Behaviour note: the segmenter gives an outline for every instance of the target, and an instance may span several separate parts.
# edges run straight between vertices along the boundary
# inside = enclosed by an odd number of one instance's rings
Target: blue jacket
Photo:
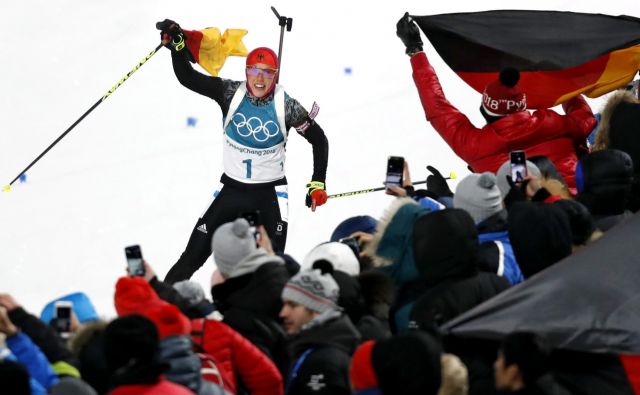
[[[58,379],[47,359],[41,351],[31,340],[28,336],[22,333],[19,333],[6,339],[6,345],[16,357],[17,361],[24,365],[29,372],[30,376],[34,379],[46,389],[50,389],[53,385],[57,384]]]
[[[507,218],[506,210],[502,210],[486,219],[477,225],[479,234],[480,248],[478,265],[480,270],[495,273],[507,279],[513,285],[525,281],[520,268],[516,260],[506,228]]]

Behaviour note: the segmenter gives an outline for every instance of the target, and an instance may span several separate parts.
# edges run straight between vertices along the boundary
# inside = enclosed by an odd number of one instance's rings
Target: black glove
[[[396,34],[403,42],[406,48],[406,54],[411,56],[412,55],[423,50],[423,43],[420,37],[420,32],[418,27],[408,13],[407,11],[404,16],[398,21]]]
[[[158,22],[156,24],[156,28],[161,31],[161,41],[166,42],[164,45],[173,51],[179,52],[186,48],[186,38],[179,24],[169,19],[165,19],[164,21]]]
[[[453,197],[453,193],[449,187],[447,181],[441,174],[437,169],[431,166],[427,166],[427,168],[432,174],[427,177],[427,190],[434,193],[440,197]]]

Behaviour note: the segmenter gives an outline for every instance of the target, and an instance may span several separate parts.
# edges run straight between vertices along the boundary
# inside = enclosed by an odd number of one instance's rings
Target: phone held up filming
[[[524,151],[510,151],[510,157],[511,177],[514,183],[522,183],[527,176],[526,156]]]
[[[387,163],[387,169],[385,182],[385,186],[388,188],[392,186],[402,186],[403,182],[404,158],[399,156],[389,156]]]
[[[55,330],[59,333],[61,337],[66,339],[70,336],[71,330],[72,301],[57,301],[54,305],[54,326]]]
[[[130,276],[144,276],[145,274],[143,259],[140,247],[139,245],[132,245],[125,248],[125,253],[127,261],[127,270]]]

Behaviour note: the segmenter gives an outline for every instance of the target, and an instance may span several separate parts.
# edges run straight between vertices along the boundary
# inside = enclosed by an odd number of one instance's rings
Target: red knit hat
[[[278,69],[278,58],[275,52],[269,48],[265,47],[260,47],[251,51],[248,55],[246,61],[246,66],[252,66],[258,63],[266,64],[267,65],[274,69]]]
[[[517,85],[520,78],[520,72],[514,68],[507,68],[500,72],[499,79],[492,82],[487,85],[484,91],[482,101],[482,107],[487,114],[491,116],[505,116],[526,110],[527,106],[526,101],[526,96]]]
[[[368,340],[358,347],[353,355],[349,373],[351,382],[355,390],[361,390],[378,387],[378,380],[372,364],[372,350],[376,343],[374,340]]]
[[[143,307],[148,307],[154,304],[162,302],[160,298],[147,281],[140,277],[121,277],[116,284],[114,297],[114,301],[116,312],[120,316],[139,313]]]

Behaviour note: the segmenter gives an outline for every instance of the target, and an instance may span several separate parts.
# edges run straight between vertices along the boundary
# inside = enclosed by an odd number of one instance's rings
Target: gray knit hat
[[[205,294],[202,286],[198,283],[192,280],[184,280],[173,284],[173,288],[184,298],[187,300],[189,306],[195,306],[200,302],[205,299]]]
[[[257,249],[256,241],[253,234],[250,230],[250,226],[246,219],[239,218],[234,221],[221,225],[215,232],[212,239],[212,249],[214,260],[220,273],[226,278],[232,272],[235,265],[251,253]]]
[[[480,223],[492,215],[502,210],[502,201],[503,199],[496,183],[496,176],[492,173],[487,172],[480,174],[471,174],[461,180],[457,186],[453,200],[454,207],[462,209],[468,212],[471,216],[476,224]]]
[[[506,196],[510,189],[510,187],[507,181],[506,176],[511,174],[510,170],[512,165],[508,159],[507,161],[503,163],[496,173],[497,183],[499,189],[503,199]],[[526,162],[528,175],[540,177],[541,173],[538,167],[534,163],[527,160]]]
[[[282,293],[282,299],[286,301],[292,301],[306,307],[311,310],[320,313],[330,310],[342,310],[337,304],[339,293],[339,286],[330,274],[322,274],[320,270],[313,270],[300,272],[290,279],[286,284]]]

